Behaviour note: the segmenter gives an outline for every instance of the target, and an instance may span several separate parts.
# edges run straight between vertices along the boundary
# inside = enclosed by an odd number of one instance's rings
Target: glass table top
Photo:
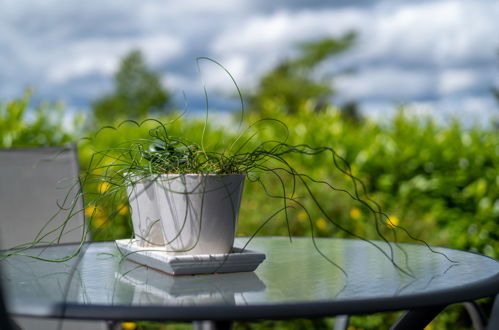
[[[429,300],[448,302],[493,295],[499,291],[499,264],[496,260],[473,253],[441,248],[433,249],[446,255],[437,254],[420,245],[401,245],[402,249],[392,245],[395,261],[404,271],[395,267],[387,256],[391,251],[385,242],[375,242],[379,249],[366,241],[335,239],[315,239],[315,245],[311,238],[294,238],[290,244],[289,238],[254,238],[246,248],[267,254],[266,259],[255,272],[185,276],[172,276],[140,265],[122,258],[113,242],[88,243],[79,256],[65,262],[47,262],[21,256],[13,256],[1,261],[2,272],[1,276],[7,298],[7,307],[11,313],[45,316],[67,315],[84,316],[87,312],[98,318],[100,310],[109,314],[110,308],[118,306],[132,318],[143,314],[146,308],[183,307],[185,311],[199,314],[204,307],[207,313],[216,309],[235,312],[238,307],[248,316],[270,316],[274,307],[276,313],[289,313],[286,308],[308,307],[317,307],[315,313],[328,310],[332,313],[363,312],[417,305]],[[41,249],[31,249],[30,254],[53,259],[71,254],[77,245],[62,245]],[[234,246],[243,247],[249,238],[237,238]],[[256,309],[267,311],[258,313]]]

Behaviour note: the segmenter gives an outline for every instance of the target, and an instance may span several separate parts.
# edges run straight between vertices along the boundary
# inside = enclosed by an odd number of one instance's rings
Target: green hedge
[[[72,122],[64,123],[64,118],[67,114],[62,104],[42,103],[38,105],[34,106],[30,103],[31,92],[27,91],[23,97],[8,101],[0,102],[0,148],[39,146],[51,146],[62,145],[75,139],[80,134],[83,127],[83,115],[76,116]]]

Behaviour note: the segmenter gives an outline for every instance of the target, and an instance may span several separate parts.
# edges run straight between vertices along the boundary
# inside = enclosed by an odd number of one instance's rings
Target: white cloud
[[[187,16],[232,15],[239,12],[247,12],[250,8],[250,2],[243,0],[221,1],[197,0],[168,1],[146,0],[139,6],[138,10],[142,18],[148,20],[156,18],[163,18],[166,16],[179,16],[183,17]]]
[[[432,91],[436,83],[431,73],[418,70],[409,70],[402,68],[391,67],[376,67],[364,69],[356,74],[342,76],[335,81],[337,87],[342,95],[347,99],[364,99],[368,98],[383,99],[387,99],[393,101],[402,101],[410,99],[423,97]]]
[[[134,39],[112,40],[94,40],[76,43],[71,46],[63,53],[57,54],[58,60],[48,69],[47,78],[54,83],[61,83],[71,79],[91,74],[111,75],[116,70],[120,60],[124,55],[133,49],[140,49],[143,53],[146,60],[150,65],[157,65],[168,61],[182,54],[183,49],[181,41],[177,39],[162,35],[152,36]]]
[[[247,84],[254,83],[258,76],[272,67],[279,61],[293,54],[295,47],[299,42],[328,36],[337,37],[353,29],[358,28],[363,24],[365,15],[361,10],[353,9],[343,9],[339,10],[330,10],[314,11],[308,10],[296,12],[282,10],[274,13],[257,15],[228,28],[215,38],[211,50],[215,57],[222,59],[224,63],[244,62],[245,72],[238,72],[238,79]]]
[[[117,66],[120,57],[104,54],[94,53],[90,55],[80,55],[73,58],[69,58],[65,60],[62,60],[47,69],[47,75],[48,81],[57,84],[63,83],[71,79],[91,74],[96,74],[109,75],[113,73]]]
[[[331,72],[353,65],[357,67],[357,73],[340,79],[338,83],[346,98],[385,98],[409,101],[413,98],[433,97],[466,91],[479,85],[483,86],[493,83],[493,75],[483,75],[483,70],[476,63],[490,63],[496,61],[496,49],[499,44],[498,25],[495,18],[499,16],[499,3],[463,0],[459,1],[409,2],[397,3],[382,1],[369,11],[362,7],[319,11],[278,11],[274,13],[257,15],[229,28],[216,38],[212,46],[213,54],[224,63],[245,63],[238,67],[235,75],[242,84],[250,87],[254,85],[259,76],[287,56],[292,56],[294,46],[298,41],[327,36],[337,36],[350,30],[359,31],[359,38],[355,48],[340,58],[332,61],[324,67]]]
[[[132,41],[126,48],[136,48],[142,50],[147,61],[152,65],[158,65],[164,63],[184,54],[184,46],[182,40],[176,37],[160,34],[162,35],[153,35],[149,37],[142,38],[136,41]]]
[[[484,127],[490,127],[492,118],[499,119],[499,116],[493,114],[492,110],[496,108],[495,100],[490,96],[470,96],[462,97],[452,96],[445,99],[430,101],[423,101],[413,102],[404,105],[406,115],[421,118],[431,118],[442,124],[448,123],[452,120],[457,119],[466,127],[471,127],[476,125]],[[365,102],[361,102],[361,108],[363,112],[372,118],[381,122],[393,116],[397,110],[391,102],[374,102],[369,101]]]
[[[280,52],[281,54],[289,52],[289,47],[295,45],[296,42],[328,36],[338,36],[352,29],[362,25],[365,15],[361,9],[339,9],[333,10],[313,11],[309,10],[296,12],[282,10],[274,13],[256,15],[224,32],[216,38],[212,48],[214,52],[222,54],[233,51],[254,53],[260,51]]]
[[[192,82],[193,81],[184,75],[176,74],[172,74],[170,73],[163,76],[162,77],[162,82],[168,89],[173,90],[180,92],[184,92],[189,93],[195,91],[195,87]]]
[[[472,94],[480,90],[486,90],[493,85],[494,72],[471,68],[459,69],[445,69],[441,70],[427,69],[409,70],[403,67],[381,66],[383,67],[370,67],[351,75],[345,75],[337,78],[334,83],[342,98],[351,100],[360,99],[383,99],[400,102],[409,102],[420,99],[426,99],[444,98],[462,94]]]
[[[355,74],[337,79],[340,90],[345,98],[380,99],[413,102],[423,99],[433,100],[437,98],[442,100],[431,104],[445,108],[445,98],[461,95],[486,94],[494,83],[494,77],[497,73],[497,49],[499,45],[499,20],[499,3],[490,1],[443,1],[397,4],[382,2],[374,11],[372,16],[365,19],[370,23],[363,26],[357,47],[341,58],[331,62],[331,66],[343,66],[354,65],[357,69]],[[488,103],[488,111],[498,106]]]
[[[439,93],[443,95],[459,93],[460,92],[464,92],[468,89],[472,88],[476,85],[480,85],[480,82],[483,78],[481,72],[477,72],[473,70],[469,69],[456,69],[454,70],[447,70],[441,73],[439,77],[439,81],[438,88]]]
[[[438,1],[415,3],[414,2],[396,6],[389,6],[381,2],[375,11],[374,15],[364,27],[363,42],[363,60],[381,60],[402,61],[408,63],[418,63],[444,66],[465,64],[471,61],[489,61],[495,59],[495,53],[499,40],[498,28],[499,3],[490,1],[462,1]]]

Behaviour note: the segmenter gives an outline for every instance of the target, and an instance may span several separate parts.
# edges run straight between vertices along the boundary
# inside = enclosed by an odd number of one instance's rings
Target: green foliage
[[[363,162],[359,163],[359,170],[365,172],[368,179],[370,190],[381,198],[386,206],[393,210],[402,219],[411,223],[421,222],[418,229],[414,224],[412,229],[434,244],[449,244],[456,248],[480,252],[498,258],[499,254],[497,223],[499,219],[499,191],[498,187],[499,173],[499,135],[493,130],[488,131],[477,128],[464,129],[456,122],[443,130],[430,122],[416,124],[406,119],[402,112],[394,120],[392,126],[379,146],[367,154]],[[433,227],[438,228],[438,235],[430,236],[424,232]]]
[[[162,86],[159,75],[147,68],[140,51],[136,50],[131,52],[123,58],[119,68],[114,77],[115,90],[112,94],[106,95],[94,102],[93,107],[94,114],[97,119],[102,122],[110,122],[118,118],[125,119],[141,119],[146,117],[152,113],[165,113],[166,107],[170,101],[170,95],[166,89]]]
[[[262,77],[255,92],[249,96],[249,108],[254,112],[264,116],[273,115],[277,112],[288,114],[296,114],[303,105],[307,102],[313,102],[316,108],[319,109],[329,103],[334,92],[329,79],[318,80],[314,75],[316,67],[329,57],[336,55],[348,49],[353,43],[355,39],[355,33],[349,33],[337,39],[327,38],[312,42],[307,42],[299,45],[299,55],[294,59],[281,61],[277,66]]]
[[[23,97],[6,102],[0,102],[0,148],[39,146],[53,146],[62,145],[71,141],[79,134],[83,123],[83,116],[77,116],[71,125],[71,128],[67,128],[63,121],[64,117],[64,110],[62,105],[46,104],[42,104],[35,108],[31,108],[30,103],[31,92],[27,91]]]
[[[330,145],[351,164],[353,173],[365,182],[370,195],[383,205],[384,210],[411,233],[432,244],[479,252],[497,258],[499,254],[497,224],[499,220],[499,136],[496,131],[478,128],[466,129],[455,123],[447,127],[439,127],[430,121],[420,121],[409,118],[403,111],[389,123],[383,126],[370,122],[359,125],[344,120],[339,111],[331,111],[320,115],[310,116],[312,110],[301,109],[300,115],[283,118],[290,129],[290,144],[301,143],[312,145]],[[317,189],[317,195],[331,200],[326,212],[337,217],[339,223],[359,234],[374,238],[371,226],[372,221],[363,205],[338,195],[332,195]],[[335,183],[339,187],[350,188],[349,183],[319,158],[309,159],[298,155],[293,162],[301,172],[305,172],[313,177]],[[251,219],[276,207],[268,201],[256,200],[256,195],[249,184],[245,196],[253,196],[246,202],[259,208],[259,213],[252,210],[247,213],[243,204],[241,219]],[[312,214],[322,236],[344,236],[332,226],[325,226],[320,214]],[[298,212],[291,226],[295,235],[309,235],[308,225],[303,221],[304,215]],[[275,233],[285,234],[282,222],[270,225],[266,234]],[[246,235],[257,227],[253,225],[243,229]],[[264,134],[273,134],[267,130]]]
[[[499,254],[497,223],[499,219],[499,152],[497,148],[499,137],[495,131],[478,128],[465,129],[456,123],[442,128],[429,121],[413,120],[402,111],[390,122],[382,125],[369,121],[360,124],[345,120],[340,111],[331,108],[323,113],[312,115],[313,109],[307,107],[300,109],[299,115],[281,117],[289,129],[289,145],[307,144],[311,146],[330,145],[351,164],[352,172],[363,180],[371,197],[380,202],[392,221],[404,227],[415,236],[434,244],[475,251],[497,258]],[[252,235],[268,217],[282,207],[282,199],[268,196],[278,194],[281,186],[277,178],[267,172],[253,173],[251,179],[246,183],[239,224],[239,234]],[[312,186],[313,193],[325,200],[324,211],[341,225],[357,234],[373,238],[377,237],[373,227],[373,219],[365,205],[342,194],[332,191],[323,185]],[[300,173],[307,173],[310,177],[330,182],[338,189],[352,189],[351,181],[331,165],[326,154],[312,157],[293,152],[286,160]],[[148,135],[150,127],[123,126],[119,134],[107,133],[100,135],[91,144],[81,145],[82,161],[88,163],[89,148],[95,151],[119,145],[124,141]],[[297,188],[294,194],[309,209],[316,235],[320,236],[349,237],[346,233],[339,231],[317,210],[313,211],[313,201],[307,200],[307,190],[303,188]],[[184,137],[194,144],[201,142],[203,121],[181,119],[169,126],[169,134]],[[282,125],[266,125],[252,131],[253,138],[245,143],[246,149],[252,149],[263,141],[282,139],[285,132]],[[299,236],[309,236],[312,227],[306,214],[298,208],[288,211],[290,233]],[[222,127],[211,127],[206,132],[207,149],[223,151],[225,145],[219,141],[229,141],[236,136],[231,131]],[[259,232],[263,235],[287,235],[288,227],[285,217],[281,215],[273,219]],[[258,180],[267,180],[276,184],[270,184],[267,193],[262,191]],[[384,234],[389,235],[391,226],[387,224],[383,230]],[[402,235],[401,240],[412,241],[409,237]]]

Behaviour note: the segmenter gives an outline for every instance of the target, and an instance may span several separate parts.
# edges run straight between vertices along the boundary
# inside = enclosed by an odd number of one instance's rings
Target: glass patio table
[[[495,295],[499,292],[499,261],[478,254],[443,248],[433,248],[436,253],[424,245],[404,244],[388,246],[385,242],[368,242],[360,240],[295,238],[275,237],[262,237],[251,240],[246,249],[266,253],[266,259],[254,272],[185,276],[172,276],[137,264],[122,258],[113,242],[86,243],[78,256],[63,262],[47,262],[21,256],[12,256],[1,262],[1,280],[6,292],[6,303],[9,313],[16,315],[59,318],[117,320],[198,321],[209,320],[211,326],[228,327],[233,320],[243,320],[309,318],[373,313],[398,310],[408,310],[392,328],[422,328],[447,305]],[[26,253],[52,259],[69,255],[78,247],[74,243],[44,248],[33,248]],[[249,238],[236,238],[235,246],[243,247]],[[397,264],[407,271],[401,271],[387,257],[392,251]]]

